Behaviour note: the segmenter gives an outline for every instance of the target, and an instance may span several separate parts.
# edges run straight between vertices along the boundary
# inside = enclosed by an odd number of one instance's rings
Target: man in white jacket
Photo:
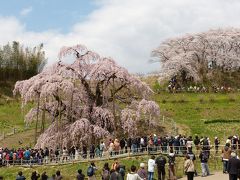
[[[152,156],[151,157],[148,161],[148,180],[153,180],[154,172],[154,168],[156,165],[155,160],[155,156],[154,155]]]

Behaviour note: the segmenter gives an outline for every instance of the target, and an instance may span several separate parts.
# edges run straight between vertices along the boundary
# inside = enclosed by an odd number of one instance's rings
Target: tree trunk
[[[42,122],[41,129],[41,133],[43,133],[45,129],[45,117],[46,105],[46,101],[45,99],[42,113]]]
[[[40,94],[38,94],[38,98],[37,107],[37,116],[35,128],[35,141],[34,141],[36,145],[37,139],[37,131],[38,127],[39,113],[40,99]]]
[[[113,85],[112,96],[113,100],[112,107],[114,120],[115,126],[115,130],[116,130],[118,125],[117,122],[116,118],[115,105],[115,90],[114,77],[113,80]]]
[[[73,122],[72,111],[73,104],[73,100],[74,90],[73,90],[71,95],[70,108],[68,116],[70,118],[70,122]],[[75,86],[75,81],[74,83],[74,88]]]

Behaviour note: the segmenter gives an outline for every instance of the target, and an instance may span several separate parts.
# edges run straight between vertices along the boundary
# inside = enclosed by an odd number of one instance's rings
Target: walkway
[[[224,174],[221,172],[215,172],[211,175],[206,177],[197,176],[199,177],[194,177],[194,180],[228,180],[229,177],[228,174]],[[187,178],[185,177],[183,178],[179,179],[181,180],[187,180]]]

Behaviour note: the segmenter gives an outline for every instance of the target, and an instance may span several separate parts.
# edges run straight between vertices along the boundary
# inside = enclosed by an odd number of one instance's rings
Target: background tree
[[[6,82],[9,81],[15,82],[19,80],[27,79],[41,72],[46,63],[45,53],[43,50],[43,44],[40,44],[40,45],[33,48],[25,47],[18,42],[15,41],[11,43],[13,44],[8,44],[1,47],[0,45],[0,81]]]
[[[128,126],[128,132],[135,131],[136,127],[126,125],[132,121],[123,122],[120,118],[122,109],[131,105],[133,101],[139,102],[143,99],[148,99],[152,91],[147,85],[136,77],[132,75],[124,68],[119,66],[110,58],[101,58],[98,54],[87,49],[85,46],[79,45],[72,47],[66,47],[62,48],[59,54],[60,61],[52,66],[47,68],[37,75],[27,80],[22,81],[18,81],[15,85],[14,93],[20,93],[23,105],[32,101],[36,102],[36,107],[26,115],[26,121],[29,122],[36,119],[36,128],[38,125],[39,114],[44,112],[48,114],[50,125],[39,137],[36,146],[37,148],[46,146],[54,148],[57,146],[68,146],[92,143],[111,134],[116,135],[126,129],[125,127]],[[155,111],[158,106],[146,110],[144,116],[139,112],[138,119],[141,118],[142,126],[149,125],[149,114],[153,114],[152,118],[158,116],[155,112],[151,113],[150,111]],[[63,62],[66,56],[76,58],[72,64],[67,64]],[[157,119],[151,118],[151,122]]]
[[[226,29],[222,29],[212,30],[206,32],[195,34],[188,34],[182,37],[173,38],[165,41],[156,49],[152,51],[152,56],[157,58],[157,59],[161,64],[161,76],[169,79],[176,76],[180,79],[183,84],[188,81],[203,83],[207,83],[213,80],[219,82],[219,84],[226,85],[231,81],[231,77],[235,77],[235,79],[239,79],[240,55],[240,29],[230,28]]]

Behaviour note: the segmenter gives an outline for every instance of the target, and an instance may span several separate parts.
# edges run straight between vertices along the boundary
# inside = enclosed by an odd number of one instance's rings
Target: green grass
[[[12,128],[22,129],[24,128],[23,113],[21,110],[20,105],[21,107],[21,103],[19,102],[13,101],[15,102],[5,103],[4,105],[0,105],[0,133],[4,133],[3,132],[7,133],[12,131],[14,129]]]
[[[221,94],[207,93],[203,94],[189,93],[180,93],[176,94],[162,93],[153,97],[159,104],[163,115],[173,118],[177,125],[186,127],[186,135],[193,135],[197,134],[211,137],[218,136],[221,138],[226,138],[227,135],[237,134],[240,129],[240,123],[237,122],[225,123],[218,122],[210,124],[203,123],[207,120],[212,120],[221,119],[225,121],[230,120],[240,120],[240,107],[239,109],[240,101],[240,93],[230,94]],[[234,100],[232,99],[234,96]]]

